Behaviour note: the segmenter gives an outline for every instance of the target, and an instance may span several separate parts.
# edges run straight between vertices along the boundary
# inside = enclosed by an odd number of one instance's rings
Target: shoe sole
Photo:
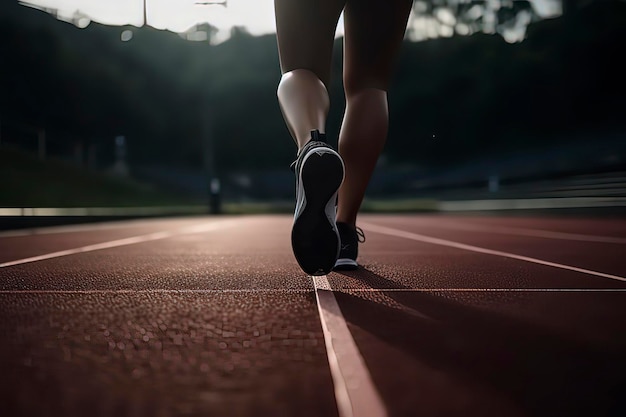
[[[336,262],[333,269],[338,271],[343,270],[354,270],[358,269],[358,264],[355,260],[348,258],[339,258]]]
[[[340,239],[335,223],[336,214],[335,204],[337,192],[343,180],[344,168],[342,160],[336,152],[328,148],[311,150],[304,158],[299,176],[298,205],[299,212],[296,212],[291,236],[293,252],[298,263],[304,272],[310,275],[324,275],[330,272],[334,266],[340,251]]]

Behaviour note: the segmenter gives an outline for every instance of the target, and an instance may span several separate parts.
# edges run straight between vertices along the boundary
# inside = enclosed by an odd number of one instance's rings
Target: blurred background
[[[203,212],[290,211],[293,205],[294,181],[289,166],[297,151],[282,119],[275,92],[280,77],[271,0],[188,1],[174,0],[33,0],[20,2],[8,0],[0,2],[0,208],[51,207],[182,207]],[[364,211],[433,209],[432,202],[522,198],[603,198],[610,203],[626,198],[626,79],[621,58],[626,44],[626,0],[421,0],[415,1],[394,81],[389,93],[391,126],[389,139],[364,203]],[[342,24],[337,31],[328,129],[332,145],[336,142],[344,105],[341,80]]]

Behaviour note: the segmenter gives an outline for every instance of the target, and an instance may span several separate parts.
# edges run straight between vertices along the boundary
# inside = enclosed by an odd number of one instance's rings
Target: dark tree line
[[[131,163],[201,166],[203,162],[203,139],[210,134],[215,140],[216,163],[220,170],[285,167],[296,152],[281,117],[274,92],[280,76],[275,36],[252,37],[242,29],[235,29],[231,38],[220,45],[184,40],[178,35],[149,28],[108,27],[93,23],[83,30],[58,21],[45,13],[3,2],[0,18],[0,126],[43,126],[61,141],[95,143],[105,150],[117,135],[127,136]],[[454,163],[479,155],[598,138],[626,132],[625,104],[626,85],[619,61],[626,39],[626,5],[624,1],[597,1],[557,18],[533,22],[523,43],[508,44],[499,35],[473,34],[404,44],[390,93],[391,129],[386,154],[388,161],[426,166]],[[337,41],[333,68],[332,103],[328,132],[337,134],[343,108],[341,77],[341,40]],[[122,30],[132,30],[133,38],[125,43],[119,39]]]

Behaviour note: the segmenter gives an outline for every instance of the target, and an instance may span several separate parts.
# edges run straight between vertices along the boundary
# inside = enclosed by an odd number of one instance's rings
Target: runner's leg
[[[310,131],[317,130],[325,134],[325,125],[330,103],[327,88],[330,81],[330,69],[334,36],[339,17],[345,4],[345,0],[275,0],[275,9],[278,45],[282,77],[277,90],[278,100],[287,126],[299,149],[310,140]]]
[[[337,221],[355,225],[357,214],[378,158],[384,146],[388,129],[387,91],[393,70],[395,59],[403,39],[413,0],[396,0],[385,2],[374,0],[347,0],[344,12],[345,37],[344,42],[344,86],[346,97],[346,110],[339,138],[339,151],[345,163],[345,178],[339,192]]]

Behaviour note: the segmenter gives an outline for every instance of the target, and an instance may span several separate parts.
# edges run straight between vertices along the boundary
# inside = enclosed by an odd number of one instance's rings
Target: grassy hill
[[[126,207],[164,205],[173,206],[189,204],[201,203],[185,195],[177,195],[157,189],[152,186],[87,170],[59,160],[40,160],[32,155],[12,148],[0,147],[0,207]]]

